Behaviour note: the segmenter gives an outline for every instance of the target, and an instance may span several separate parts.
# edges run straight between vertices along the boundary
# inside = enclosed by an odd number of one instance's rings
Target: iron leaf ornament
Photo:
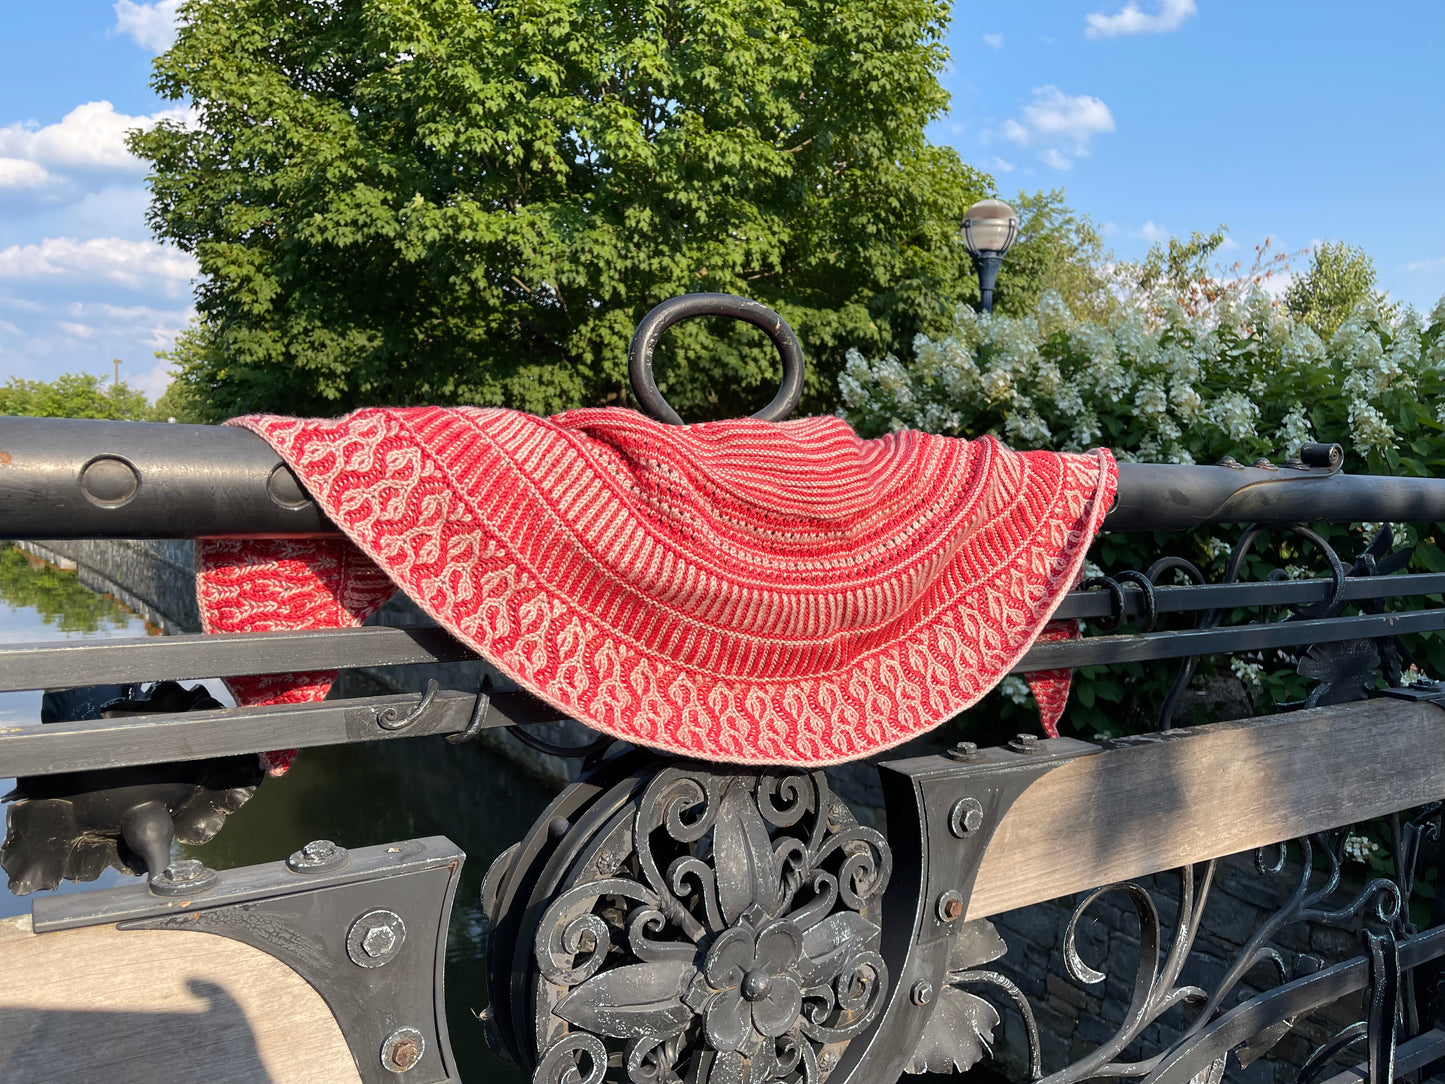
[[[569,883],[553,896],[537,928],[533,953],[540,975],[535,998],[539,1059],[533,1084],[590,1084],[626,1080],[638,1084],[767,1084],[809,1084],[826,1080],[846,1047],[876,1019],[888,990],[888,971],[881,956],[879,905],[891,871],[891,855],[882,833],[861,825],[832,793],[822,772],[770,771],[744,775],[683,764],[659,771],[635,798],[577,848]]]

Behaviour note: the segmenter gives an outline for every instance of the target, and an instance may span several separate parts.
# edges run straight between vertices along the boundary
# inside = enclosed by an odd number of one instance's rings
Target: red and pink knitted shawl
[[[288,630],[358,625],[399,587],[439,623],[527,689],[592,728],[655,749],[733,763],[823,765],[872,755],[927,730],[974,703],[1007,674],[1036,639],[1069,633],[1049,616],[1079,575],[1087,549],[1112,500],[1117,469],[1108,451],[1077,455],[1011,451],[989,437],[968,442],[907,431],[863,441],[838,417],[816,417],[777,424],[744,420],[671,427],[619,409],[585,409],[545,419],[506,409],[365,409],[334,421],[255,416],[235,420],[271,443],[346,537],[326,540],[208,540],[198,548],[198,593],[206,631]],[[233,679],[242,703],[300,702],[324,697],[334,672]],[[1051,734],[1068,690],[1066,672],[1034,683]]]

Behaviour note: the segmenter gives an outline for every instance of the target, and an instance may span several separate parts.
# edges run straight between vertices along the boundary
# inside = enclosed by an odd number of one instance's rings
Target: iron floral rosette
[[[879,1015],[889,983],[881,954],[879,906],[892,864],[884,835],[857,823],[845,804],[832,795],[822,772],[737,774],[690,764],[663,769],[580,850],[568,886],[549,903],[535,934],[537,1048],[541,1053],[533,1084],[599,1084],[605,1079],[647,1084],[751,1084],[825,1081],[848,1045]]]

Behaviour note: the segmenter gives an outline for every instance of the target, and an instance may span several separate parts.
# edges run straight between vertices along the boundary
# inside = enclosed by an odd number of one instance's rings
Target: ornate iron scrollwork
[[[848,1045],[876,1019],[888,989],[888,970],[880,953],[880,902],[891,871],[891,853],[882,833],[858,823],[845,804],[832,794],[822,772],[735,773],[696,764],[663,767],[601,824],[553,827],[570,867],[523,936],[529,938],[537,1084],[625,1079],[637,1084],[823,1081]],[[490,898],[505,895],[489,877]]]

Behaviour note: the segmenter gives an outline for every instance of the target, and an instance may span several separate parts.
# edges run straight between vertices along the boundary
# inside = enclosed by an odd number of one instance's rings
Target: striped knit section
[[[622,410],[577,410],[546,419],[504,409],[367,409],[333,421],[254,416],[237,421],[270,441],[352,543],[206,543],[198,587],[208,631],[339,626],[362,620],[395,584],[441,624],[522,685],[591,727],[655,749],[739,763],[826,764],[866,756],[912,737],[978,701],[1026,652],[1078,575],[1085,553],[1112,499],[1116,470],[1108,451],[1077,455],[1011,452],[990,437],[966,442],[908,431],[863,441],[839,418],[823,417],[776,424],[742,420],[673,428]],[[328,675],[300,675],[253,690],[248,697],[319,695]]]

